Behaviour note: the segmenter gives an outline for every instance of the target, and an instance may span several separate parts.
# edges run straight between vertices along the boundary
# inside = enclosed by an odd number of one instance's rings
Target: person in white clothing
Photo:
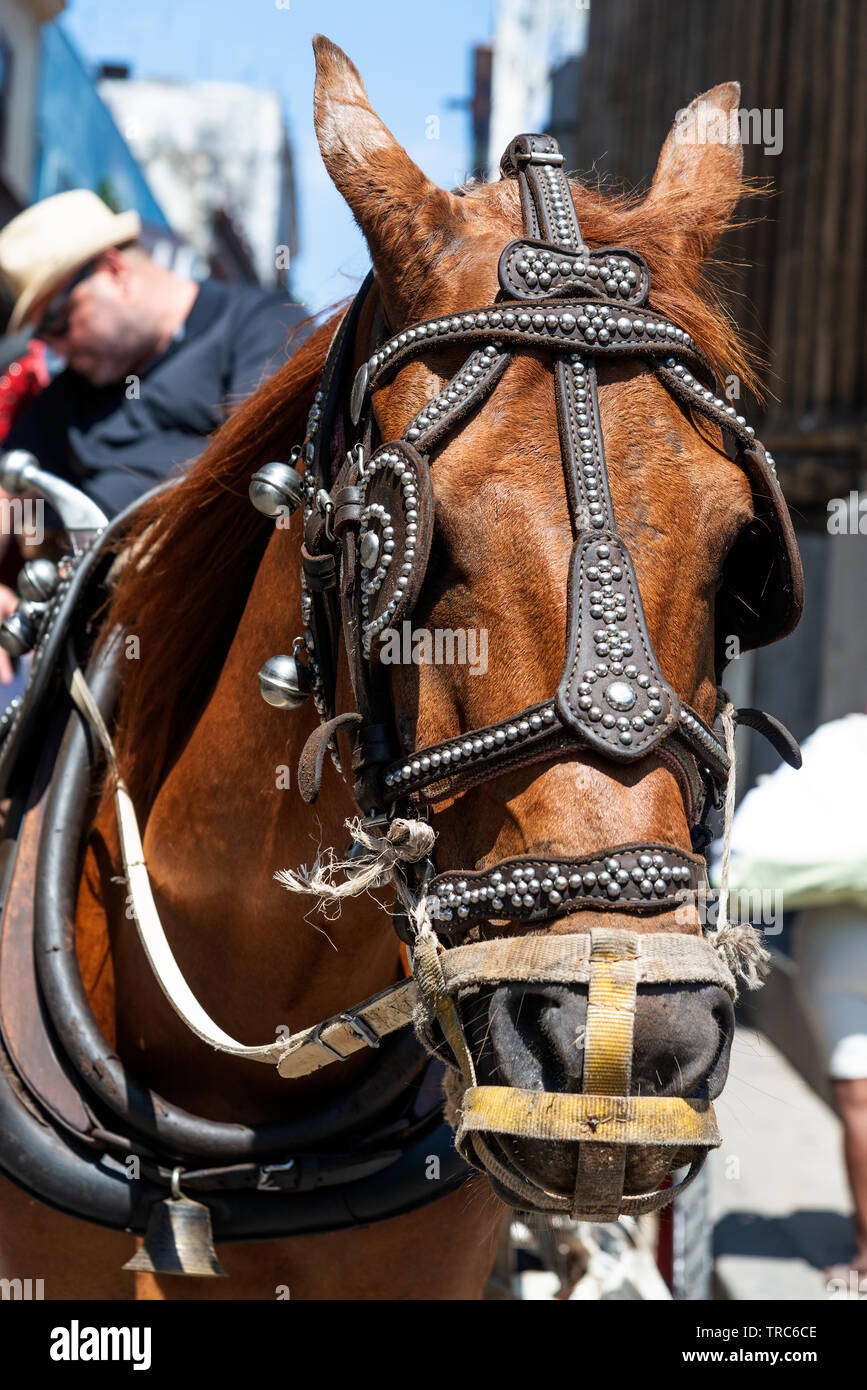
[[[794,955],[817,1029],[825,1045],[827,1069],[843,1131],[843,1150],[854,1208],[855,1250],[848,1264],[828,1271],[828,1275],[867,1274],[867,820],[863,808],[863,789],[867,782],[867,713],[849,715],[821,726],[803,745],[803,767],[797,771],[784,764],[747,794],[734,819],[729,889],[771,888],[781,891],[785,908],[800,908],[794,930]]]

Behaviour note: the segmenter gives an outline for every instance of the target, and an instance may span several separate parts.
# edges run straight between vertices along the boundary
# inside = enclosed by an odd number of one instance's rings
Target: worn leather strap
[[[790,732],[781,721],[764,711],[752,708],[740,708],[735,711],[735,721],[738,726],[748,727],[762,734],[772,745],[783,760],[790,766],[798,770],[802,764],[802,757],[800,747]]]
[[[353,711],[338,715],[318,726],[310,735],[306,741],[299,760],[298,775],[298,786],[303,800],[308,804],[314,804],[320,791],[325,759],[328,749],[338,732],[344,731],[357,730],[363,722],[361,715]]]

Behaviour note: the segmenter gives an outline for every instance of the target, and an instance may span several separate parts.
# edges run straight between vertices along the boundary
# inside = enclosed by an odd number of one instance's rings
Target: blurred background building
[[[494,58],[491,79],[491,103],[487,163],[489,179],[498,177],[498,161],[507,144],[517,132],[551,130],[552,110],[552,89],[556,76],[566,64],[574,61],[584,48],[590,11],[589,3],[573,0],[501,0],[497,7],[493,48]],[[568,138],[560,142],[571,168]],[[573,108],[569,113],[570,129],[574,122],[576,113]]]
[[[296,215],[292,158],[279,94],[233,83],[158,81],[132,78],[124,65],[103,65],[98,88],[175,229],[219,278],[246,280],[280,288],[288,287],[291,260],[297,249]]]
[[[569,166],[594,179],[646,187],[675,113],[701,91],[732,78],[741,81],[743,110],[770,114],[782,130],[779,153],[757,138],[745,145],[745,173],[763,180],[773,195],[741,210],[757,220],[728,237],[718,256],[729,265],[735,315],[768,355],[765,407],[745,398],[741,404],[775,458],[798,532],[807,576],[807,605],[801,626],[785,644],[734,661],[726,674],[737,702],[775,709],[800,739],[828,718],[867,708],[867,626],[856,613],[856,596],[867,591],[867,551],[858,534],[829,537],[827,503],[864,489],[867,466],[867,336],[865,332],[867,117],[867,9],[860,0],[824,0],[823,4],[784,6],[773,0],[735,0],[728,6],[660,0],[624,0],[585,8],[563,0],[500,0],[495,26],[487,164],[493,178],[502,149],[517,130],[540,129],[557,135]],[[745,782],[777,765],[774,751],[755,738],[744,744],[741,761]]]
[[[66,0],[2,0],[0,7],[0,226],[7,221],[31,201],[36,145],[36,111],[39,77],[42,25],[58,16]]]
[[[183,274],[290,289],[291,263],[297,249],[296,205],[292,155],[280,95],[235,83],[186,83],[132,78],[128,64],[102,64],[93,71],[86,65],[58,19],[66,0],[0,0],[0,227],[28,204],[70,188],[92,188],[114,209],[136,209],[142,220],[142,242],[158,261]],[[10,305],[0,302],[0,324],[6,319]]]
[[[36,201],[71,188],[90,188],[115,210],[136,209],[150,234],[169,231],[169,222],[140,165],[94,85],[93,78],[61,26],[52,23],[43,29],[35,111],[36,146],[29,201]]]

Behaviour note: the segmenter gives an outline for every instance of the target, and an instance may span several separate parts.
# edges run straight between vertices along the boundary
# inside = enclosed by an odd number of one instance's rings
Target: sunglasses
[[[62,338],[68,330],[71,314],[70,298],[74,290],[93,273],[96,264],[92,262],[81,269],[78,273],[49,303],[34,330],[34,336],[38,338],[50,337]]]

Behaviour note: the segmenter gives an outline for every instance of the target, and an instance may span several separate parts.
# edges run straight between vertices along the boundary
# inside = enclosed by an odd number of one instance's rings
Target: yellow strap
[[[633,933],[604,927],[592,930],[582,1090],[586,1095],[629,1095],[631,1081],[637,977],[638,937]],[[620,1212],[625,1180],[626,1150],[622,1145],[581,1144],[578,1152],[572,1211],[573,1216],[600,1221],[614,1221]]]
[[[449,992],[440,961],[440,945],[433,930],[422,930],[416,938],[413,948],[413,973],[418,991],[422,998],[433,1010],[447,1042],[459,1066],[465,1085],[473,1086],[476,1080],[473,1060],[465,1038],[457,1007]]]
[[[572,1141],[596,1145],[627,1145],[640,1143],[654,1145],[719,1147],[720,1139],[711,1102],[685,1098],[573,1094],[491,1086],[472,1086],[466,1091],[461,1104],[461,1120],[458,1142],[466,1132],[485,1131],[539,1140]]]
[[[587,1094],[628,1095],[631,1079],[637,975],[636,963],[637,939],[634,934],[606,929],[594,929],[592,935],[591,965],[588,994],[582,1089]]]

